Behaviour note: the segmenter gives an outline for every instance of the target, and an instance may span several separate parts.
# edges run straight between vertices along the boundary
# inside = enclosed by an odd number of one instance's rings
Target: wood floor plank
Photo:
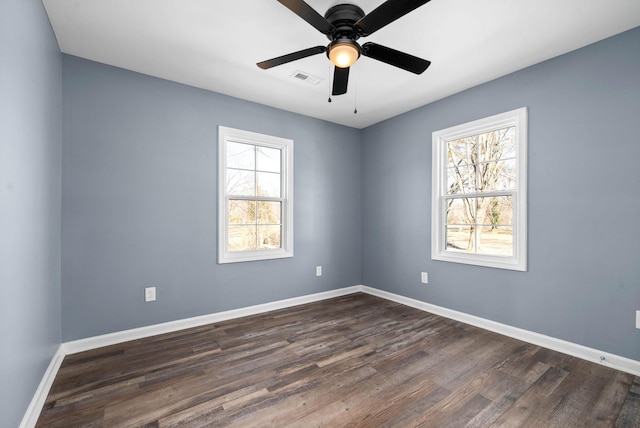
[[[609,425],[613,424],[617,421],[611,413],[609,409],[618,407],[623,404],[627,394],[633,394],[631,386],[628,382],[628,376],[618,371],[612,371],[611,375],[607,375],[608,382],[601,390],[591,409],[589,409],[589,418],[598,421],[605,421]],[[638,414],[637,426],[640,426],[640,408]]]
[[[614,426],[618,428],[629,427],[640,427],[640,377],[634,377],[632,385],[626,396],[621,410]]]
[[[65,357],[38,419],[37,427],[175,427],[246,426],[309,427],[321,426],[454,427],[640,427],[640,378],[628,374],[369,295],[360,293],[118,344]]]

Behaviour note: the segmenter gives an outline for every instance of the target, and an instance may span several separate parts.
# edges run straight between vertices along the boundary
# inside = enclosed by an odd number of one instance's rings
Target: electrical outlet
[[[421,283],[426,284],[428,283],[428,273],[426,272],[421,272]]]
[[[156,287],[149,287],[145,288],[145,302],[146,302],[156,301]]]
[[[322,276],[322,266],[316,266],[316,276]]]
[[[636,328],[639,329],[640,329],[640,311],[636,311]]]

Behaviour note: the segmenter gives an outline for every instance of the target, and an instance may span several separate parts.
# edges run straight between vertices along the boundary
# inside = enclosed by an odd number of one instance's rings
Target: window
[[[224,127],[220,126],[219,131],[219,148],[218,237],[218,263],[225,263],[293,257],[293,144],[292,140]]]
[[[432,136],[432,259],[498,268],[526,271],[527,267],[526,179],[527,127],[527,108],[522,108],[435,132]]]

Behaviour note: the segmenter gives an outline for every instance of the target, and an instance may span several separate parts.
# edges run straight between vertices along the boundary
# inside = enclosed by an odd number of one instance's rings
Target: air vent
[[[290,77],[296,80],[302,81],[312,85],[317,85],[323,81],[323,79],[319,77],[313,75],[304,71],[296,70]]]

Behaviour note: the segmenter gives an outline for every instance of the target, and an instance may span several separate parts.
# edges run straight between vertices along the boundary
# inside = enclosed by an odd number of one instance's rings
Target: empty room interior
[[[1,426],[432,426],[612,426],[640,427],[640,87],[640,1],[614,0],[608,2],[497,0],[356,0],[348,4],[331,0],[194,1],[148,0],[7,0],[0,4],[0,263],[2,334]]]

